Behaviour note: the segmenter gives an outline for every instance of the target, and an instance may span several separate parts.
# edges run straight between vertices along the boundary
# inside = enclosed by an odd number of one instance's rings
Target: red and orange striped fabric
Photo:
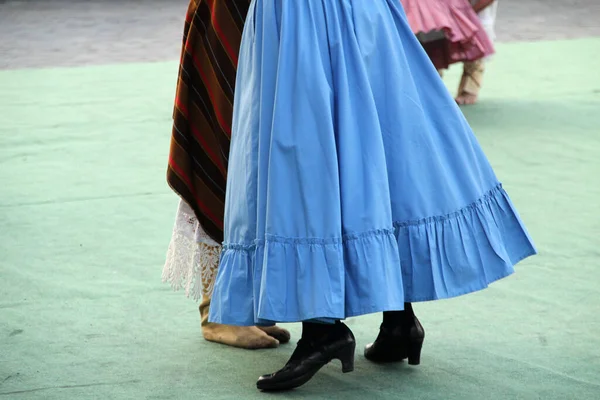
[[[223,224],[226,180],[233,108],[233,101],[238,55],[244,22],[248,11],[250,0],[191,0],[186,17],[174,112],[174,118],[167,175],[168,184],[193,208],[200,223],[208,235],[219,243],[223,241]]]

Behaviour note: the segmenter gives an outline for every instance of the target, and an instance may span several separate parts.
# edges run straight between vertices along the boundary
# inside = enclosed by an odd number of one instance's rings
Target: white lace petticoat
[[[162,274],[162,282],[168,282],[175,291],[184,289],[186,296],[197,301],[204,295],[211,296],[219,262],[221,246],[207,235],[201,226],[192,209],[185,201],[181,200],[179,204],[171,240],[168,249],[165,263]]]

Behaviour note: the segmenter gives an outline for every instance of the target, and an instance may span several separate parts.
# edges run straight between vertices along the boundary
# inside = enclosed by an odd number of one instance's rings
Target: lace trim
[[[184,289],[187,297],[197,301],[204,295],[211,297],[218,267],[221,250],[221,246],[209,237],[202,228],[194,214],[193,210],[184,201],[180,201],[170,243],[167,251],[166,260],[162,274],[162,282],[168,282],[175,291]]]

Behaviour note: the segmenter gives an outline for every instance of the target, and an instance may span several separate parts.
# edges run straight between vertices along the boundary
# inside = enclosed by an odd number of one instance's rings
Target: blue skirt
[[[338,319],[387,310],[402,310],[405,302],[425,301],[457,296],[485,288],[490,283],[512,273],[514,264],[536,252],[531,240],[466,121],[411,30],[398,0],[253,0],[246,22],[239,59],[226,199],[225,240],[210,310],[210,321],[235,325]]]

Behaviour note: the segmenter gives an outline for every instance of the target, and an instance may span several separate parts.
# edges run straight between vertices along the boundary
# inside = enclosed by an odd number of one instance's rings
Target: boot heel
[[[408,363],[410,365],[420,365],[420,360],[421,352],[423,344],[423,338],[418,340],[413,340],[409,342],[407,347]]]
[[[355,351],[356,343],[351,343],[338,351],[336,358],[340,360],[342,364],[342,373],[348,373],[354,371]]]

